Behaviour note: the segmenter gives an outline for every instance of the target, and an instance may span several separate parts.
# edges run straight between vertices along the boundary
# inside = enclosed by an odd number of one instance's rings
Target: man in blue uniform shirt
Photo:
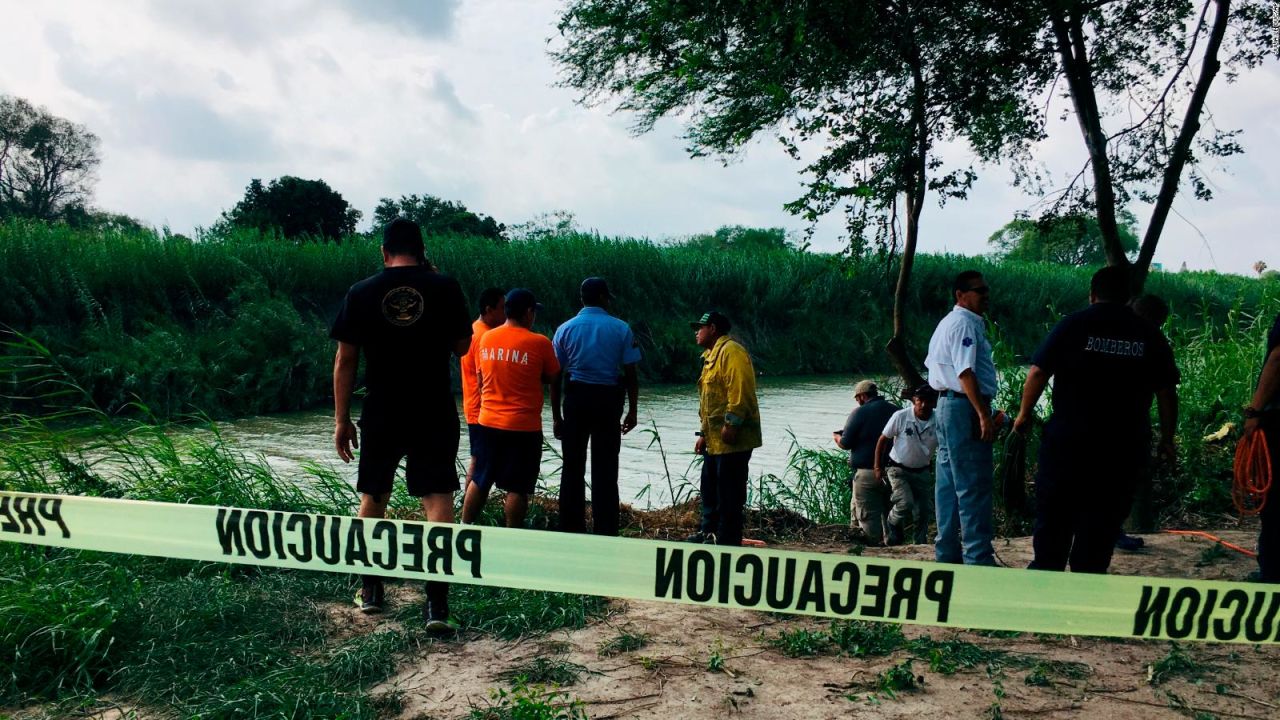
[[[594,535],[617,536],[619,521],[618,459],[622,435],[637,425],[638,382],[635,369],[641,354],[629,325],[607,313],[612,295],[604,278],[590,277],[583,281],[579,292],[584,308],[558,328],[553,339],[553,345],[562,369],[561,381],[553,384],[551,395],[554,435],[562,441],[563,469],[559,498],[561,529],[570,532],[583,532],[585,528],[585,480],[588,445],[591,451],[591,492]],[[622,418],[624,391],[629,408]]]
[[[1043,432],[1036,479],[1036,512],[1033,569],[1104,573],[1109,566],[1116,537],[1129,510],[1136,481],[1149,459],[1150,439],[1149,407],[1154,393],[1159,410],[1159,454],[1171,460],[1177,413],[1176,386],[1181,379],[1168,343],[1159,330],[1126,307],[1129,294],[1129,270],[1123,266],[1102,267],[1091,279],[1090,308],[1069,315],[1056,325],[1035,354],[1024,387],[1015,432],[1026,432],[1034,415],[1034,409],[1050,378],[1054,377],[1053,412]]]
[[[937,528],[935,555],[938,562],[994,565],[992,492],[994,469],[992,444],[1001,415],[992,416],[991,401],[997,389],[997,378],[983,318],[990,305],[990,290],[981,273],[971,270],[958,274],[953,284],[954,308],[938,325],[931,339],[926,360],[930,386],[940,394],[936,411],[938,444],[935,496]]]

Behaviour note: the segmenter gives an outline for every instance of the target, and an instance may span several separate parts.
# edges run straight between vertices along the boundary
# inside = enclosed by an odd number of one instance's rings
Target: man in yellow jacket
[[[695,453],[704,456],[700,487],[702,507],[701,530],[688,538],[693,542],[737,546],[741,544],[749,460],[753,449],[762,446],[760,418],[756,393],[755,371],[748,353],[742,345],[727,336],[731,326],[729,319],[721,313],[713,311],[703,314],[699,320],[691,323],[698,345],[704,348],[702,372],[699,381],[701,431],[695,443]]]

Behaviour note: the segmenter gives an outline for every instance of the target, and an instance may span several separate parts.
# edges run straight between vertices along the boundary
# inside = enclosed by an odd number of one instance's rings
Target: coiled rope
[[[1259,429],[1242,438],[1237,448],[1234,460],[1234,479],[1232,489],[1232,495],[1235,506],[1242,516],[1258,515],[1265,505],[1272,482],[1272,472],[1271,459],[1264,431]]]

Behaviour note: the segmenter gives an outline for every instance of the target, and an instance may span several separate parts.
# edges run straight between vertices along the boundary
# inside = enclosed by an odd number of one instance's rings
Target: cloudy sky
[[[419,192],[454,199],[511,225],[551,210],[573,211],[582,225],[610,235],[669,237],[705,232],[726,224],[805,228],[781,206],[801,194],[799,168],[770,137],[762,139],[726,167],[716,160],[687,158],[676,120],[638,138],[629,133],[630,118],[576,105],[573,92],[553,86],[558,73],[547,55],[561,0],[218,0],[120,0],[112,3],[2,0],[5,22],[0,25],[0,92],[18,95],[87,126],[103,140],[96,204],[183,232],[208,224],[240,198],[249,179],[290,175],[324,179],[368,216],[380,197]],[[1246,154],[1207,169],[1217,198],[1208,204],[1180,197],[1155,259],[1166,266],[1248,273],[1256,259],[1280,268],[1275,201],[1280,184],[1280,66],[1275,60],[1233,83],[1215,82],[1209,104],[1217,127],[1242,129]],[[988,166],[969,202],[927,207],[922,227],[922,250],[982,254],[989,234],[1037,200],[1008,186],[1008,169]],[[1084,157],[1074,120],[1055,121],[1040,155],[1059,174],[1075,173]],[[819,226],[814,247],[832,251],[840,246],[840,222],[834,219]],[[1142,223],[1147,210],[1133,207]]]

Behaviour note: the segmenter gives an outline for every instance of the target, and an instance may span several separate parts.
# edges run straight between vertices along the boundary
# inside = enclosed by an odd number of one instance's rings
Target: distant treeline
[[[254,231],[233,231],[200,240],[146,230],[78,230],[39,222],[13,221],[0,225],[0,325],[46,346],[56,365],[52,375],[24,359],[29,350],[6,345],[0,409],[44,412],[59,377],[71,380],[100,407],[114,411],[136,402],[160,418],[198,412],[221,417],[314,407],[329,401],[334,344],[327,338],[327,328],[349,285],[381,267],[377,239],[354,234],[337,243],[292,242]],[[696,242],[672,245],[571,233],[500,244],[481,237],[428,237],[428,255],[441,270],[457,278],[472,299],[486,286],[531,288],[545,305],[536,329],[547,334],[578,310],[577,288],[584,276],[603,275],[617,294],[614,312],[631,323],[644,352],[641,375],[648,382],[685,382],[697,378],[699,353],[687,323],[712,307],[726,313],[764,375],[883,372],[889,367],[882,350],[890,331],[894,266],[879,258],[851,259],[784,248],[742,250]],[[934,323],[951,308],[949,285],[955,272],[973,266],[986,273],[994,294],[991,315],[1008,356],[1026,357],[1059,315],[1085,306],[1090,269],[1040,264],[994,263],[988,259],[925,255],[917,259],[910,300],[911,348],[921,359]],[[1167,298],[1187,328],[1224,321],[1232,308],[1252,312],[1272,283],[1214,272],[1155,273],[1147,288]],[[72,405],[88,399],[72,392],[55,401]],[[49,377],[55,384],[31,385],[39,377]]]

